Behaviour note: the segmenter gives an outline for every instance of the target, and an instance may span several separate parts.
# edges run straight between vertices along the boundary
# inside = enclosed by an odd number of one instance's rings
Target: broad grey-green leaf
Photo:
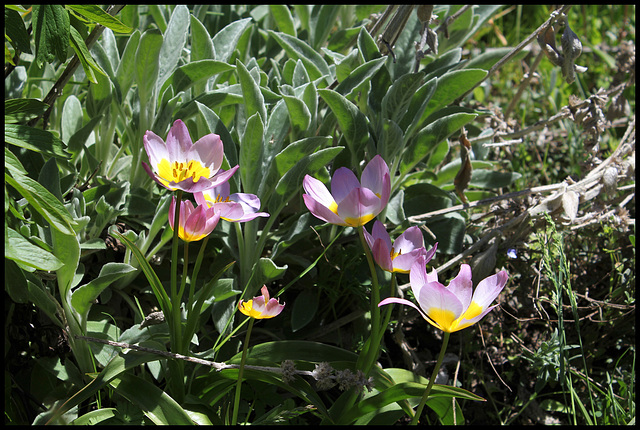
[[[269,9],[279,30],[283,33],[288,34],[294,37],[297,37],[297,33],[295,27],[292,15],[287,5],[269,5]]]
[[[295,299],[292,307],[291,322],[291,328],[293,332],[295,332],[303,328],[314,319],[318,306],[319,300],[317,289],[313,288],[302,289],[300,294]]]
[[[416,73],[403,75],[394,82],[386,93],[382,100],[382,117],[391,120],[398,124],[407,111],[412,98],[416,91],[421,87],[424,77],[423,73]]]
[[[255,167],[262,165],[263,151],[264,125],[259,114],[255,112],[247,121],[245,130],[240,147],[239,164],[243,167],[240,172],[244,192],[248,193],[255,194],[263,177],[262,169]]]
[[[159,60],[159,56],[163,41],[162,34],[156,29],[152,28],[144,32],[141,37],[137,47],[135,59],[135,71],[136,81],[138,85],[138,95],[140,99],[140,105],[144,106],[150,101],[156,82],[158,76]]]
[[[142,34],[136,29],[127,39],[127,42],[116,70],[116,81],[118,84],[123,97],[125,97],[129,90],[133,82],[136,68],[135,65],[135,58],[138,45]]]
[[[204,25],[195,17],[192,14],[190,18],[191,38],[191,50],[190,57],[191,61],[196,61],[210,59],[215,59],[215,51],[210,34]]]
[[[338,84],[335,88],[336,92],[343,95],[348,98],[352,96],[368,82],[369,82],[374,75],[384,64],[387,60],[386,56],[369,61],[366,63],[359,66],[350,73],[348,77]]]
[[[269,212],[272,216],[276,216],[288,201],[299,192],[305,174],[312,174],[332,161],[345,147],[340,146],[322,149],[301,159],[288,171],[284,174],[277,184],[274,192],[269,201]]]
[[[85,317],[94,301],[102,292],[106,288],[113,282],[131,272],[137,269],[125,263],[120,263],[108,262],[101,269],[98,277],[79,287],[72,293],[71,300],[71,304],[79,314]]]
[[[177,94],[190,88],[194,85],[205,81],[211,77],[217,74],[235,69],[233,65],[209,59],[202,60],[192,61],[182,66],[178,67],[168,79],[163,84],[159,94],[162,94],[168,86],[173,86],[174,93]]]
[[[345,138],[351,152],[352,156],[357,158],[360,151],[369,140],[369,133],[367,120],[363,113],[351,102],[337,92],[332,90],[322,89],[317,92],[327,104],[336,117],[341,130]]]
[[[438,85],[433,95],[430,99],[424,111],[418,124],[420,124],[432,114],[438,110],[446,106],[470,89],[487,75],[487,71],[480,69],[465,69],[463,70],[458,70],[447,73],[438,79]]]
[[[159,54],[159,60],[158,77],[156,87],[157,89],[162,87],[165,81],[173,72],[179,61],[182,55],[182,52],[185,46],[190,20],[190,14],[188,8],[184,5],[178,5],[174,9],[166,29],[163,36],[163,42]]]
[[[291,125],[295,133],[300,133],[306,131],[311,123],[311,114],[304,102],[296,97],[283,95],[283,98],[287,106]]]
[[[5,258],[16,261],[22,265],[26,265],[34,268],[38,270],[49,271],[54,271],[62,267],[63,263],[51,253],[38,246],[34,245],[17,232],[9,227],[6,230],[7,235],[5,238]]]
[[[252,18],[244,18],[231,23],[215,34],[212,40],[216,56],[215,59],[222,62],[227,62],[233,53],[241,36],[251,24]]]
[[[323,57],[315,50],[305,42],[297,38],[284,33],[275,32],[269,29],[268,32],[285,51],[290,58],[296,60],[301,60],[304,64],[307,71],[312,80],[316,80],[323,77],[330,77],[331,73],[327,64]]]
[[[259,114],[263,123],[267,121],[266,105],[265,107],[264,99],[259,86],[251,76],[251,75],[243,63],[236,59],[236,70],[238,75],[247,112],[247,118],[257,113]]]
[[[200,102],[196,102],[196,105],[208,129],[208,132],[218,134],[223,142],[225,156],[228,161],[230,167],[238,166],[238,156],[235,142],[224,124],[215,112]]]
[[[9,124],[5,124],[5,142],[17,146],[31,150],[36,152],[40,152],[46,155],[64,159],[68,159],[70,155],[65,149],[63,142],[49,131],[38,129],[24,125]]]

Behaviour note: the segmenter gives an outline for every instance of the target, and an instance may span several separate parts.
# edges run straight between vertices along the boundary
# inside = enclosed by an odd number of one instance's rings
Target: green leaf
[[[294,60],[301,60],[303,63],[311,79],[314,80],[325,77],[330,77],[331,75],[328,65],[322,56],[308,44],[301,40],[288,34],[276,32],[269,30],[267,31],[285,51],[289,57]]]
[[[436,149],[438,144],[446,139],[452,134],[477,116],[476,114],[462,113],[456,113],[451,115],[438,119],[429,124],[418,132],[404,151],[401,164],[399,168],[401,176],[408,174],[417,164]]]
[[[80,33],[73,27],[70,27],[71,45],[76,53],[82,65],[88,79],[95,84],[97,83],[95,72],[107,76],[100,66],[96,63],[88,49]]]
[[[381,54],[377,45],[365,27],[361,27],[358,37],[357,41],[358,49],[359,54],[362,56],[362,60],[365,62],[379,58]]]
[[[54,4],[50,5],[44,4],[35,4],[32,8],[32,23],[34,35],[36,51],[36,56],[35,61],[40,68],[44,62],[52,63],[56,57],[60,62],[64,63],[67,58],[67,49],[69,45],[70,19],[67,12],[62,5]]]
[[[90,5],[87,4],[83,5],[65,5],[70,9],[99,24],[110,29],[115,32],[122,33],[131,33],[133,29],[125,25],[119,20],[105,11],[97,5]]]
[[[213,45],[211,37],[205,26],[195,17],[192,14],[190,18],[191,38],[191,53],[190,57],[191,61],[207,60],[211,60],[215,59],[215,49]]]
[[[10,250],[11,238],[6,237],[13,234],[22,237],[18,233],[8,228],[9,233],[5,238],[5,271],[4,275],[5,281],[5,291],[14,302],[23,304],[29,301],[28,285],[24,273],[8,254],[10,253],[17,254],[16,250]]]
[[[159,54],[158,77],[156,85],[156,89],[161,88],[165,82],[173,72],[182,56],[182,52],[185,46],[187,35],[189,31],[190,15],[188,8],[184,5],[178,5],[174,9],[166,29],[163,36],[163,42]]]
[[[157,276],[155,272],[137,246],[123,235],[118,232],[110,231],[110,235],[120,240],[133,254],[137,260],[151,287],[162,310],[165,315],[170,315],[172,305],[163,285]]]
[[[21,15],[18,11],[5,7],[5,30],[6,36],[14,47],[17,50],[31,54],[32,52],[30,46],[30,38]]]
[[[337,17],[340,12],[342,5],[326,4],[322,4],[318,5],[314,5],[310,16],[309,23],[310,43],[313,48],[317,51],[323,46],[330,32],[334,26]]]
[[[259,114],[263,123],[267,121],[266,105],[265,107],[264,99],[259,86],[253,78],[245,66],[240,60],[236,60],[236,69],[241,87],[247,114],[246,112],[247,117],[250,117],[257,113]]]
[[[422,85],[424,75],[421,73],[403,75],[394,82],[384,96],[382,100],[382,117],[399,124],[407,111],[413,96]]]
[[[238,158],[236,145],[225,125],[215,112],[200,102],[196,102],[196,105],[200,113],[209,132],[214,133],[219,135],[223,143],[225,156],[231,168],[238,165]]]
[[[209,59],[192,61],[182,66],[178,67],[168,79],[163,83],[160,94],[164,93],[165,89],[169,86],[173,86],[175,95],[181,91],[185,91],[194,85],[202,82],[220,73],[235,69],[233,65]]]
[[[313,362],[334,361],[342,361],[355,362],[358,357],[356,353],[334,346],[317,342],[296,340],[284,340],[278,341],[266,342],[250,347],[248,353],[250,358],[254,360],[265,360],[273,362],[280,362],[288,359],[292,360]],[[227,362],[230,363],[239,363],[241,355],[239,352]]]
[[[264,125],[259,114],[256,113],[247,120],[245,130],[240,147],[239,162],[240,166],[244,166],[240,170],[241,179],[244,192],[254,194],[256,193],[263,178],[262,169],[263,149]]]
[[[369,82],[375,73],[383,66],[387,59],[387,57],[377,58],[359,66],[349,74],[350,75],[335,87],[335,92],[343,95],[348,98],[352,97],[358,91],[368,82]]]
[[[5,123],[24,123],[43,114],[50,106],[39,100],[26,98],[24,99],[11,99],[5,100]]]
[[[363,113],[351,102],[337,92],[332,90],[322,89],[317,92],[327,104],[336,117],[343,135],[347,143],[352,156],[352,161],[361,159],[360,155],[365,145],[369,140],[369,133],[367,120]]]
[[[276,216],[288,201],[297,194],[302,186],[302,180],[305,174],[312,174],[332,161],[345,147],[340,146],[322,149],[301,159],[288,171],[282,177],[278,182],[275,188],[274,192],[269,201],[269,212],[272,216]]]
[[[319,301],[318,292],[314,289],[304,289],[296,298],[293,304],[291,318],[291,330],[295,332],[303,328],[314,319],[318,308]]]
[[[99,275],[88,283],[79,287],[72,293],[71,302],[72,305],[78,313],[86,318],[90,308],[94,301],[102,292],[106,288],[115,281],[131,272],[137,269],[125,263],[120,263],[108,262],[101,269]]]
[[[64,159],[68,159],[71,155],[65,149],[63,142],[49,131],[38,129],[24,125],[9,124],[5,124],[5,142],[16,146],[28,149],[32,151],[39,152],[46,155]]]
[[[158,77],[159,61],[159,56],[163,41],[162,34],[156,29],[151,28],[143,33],[138,44],[135,57],[135,75],[138,86],[138,92],[141,107],[145,106],[149,102]]]
[[[14,173],[15,178],[5,172],[5,181],[14,188],[28,201],[31,206],[49,222],[54,229],[59,231],[64,234],[75,235],[74,228],[77,224],[71,217],[60,201],[43,186],[29,177]]]
[[[282,33],[297,37],[295,26],[291,12],[287,5],[269,5],[269,9],[272,16],[278,28]]]
[[[111,418],[116,416],[117,408],[99,408],[101,409],[94,410],[80,416],[71,422],[72,425],[95,425],[107,420]]]
[[[231,23],[215,34],[212,40],[214,51],[216,55],[215,60],[223,62],[227,62],[230,58],[236,48],[238,42],[245,31],[251,24],[252,18],[243,18],[245,19],[240,19]]]
[[[518,179],[522,177],[521,173],[513,172],[502,172],[483,169],[472,170],[472,177],[470,183],[473,186],[483,188],[502,188],[510,186]]]
[[[185,410],[172,398],[161,389],[157,387],[153,384],[143,379],[128,373],[121,373],[118,377],[113,379],[109,384],[119,394],[141,409],[145,415],[156,425],[193,425],[193,422]]]
[[[463,94],[486,76],[487,71],[480,69],[467,69],[463,70],[458,70],[450,72],[439,78],[437,88],[426,107],[418,124],[420,124],[433,113],[449,104]]]
[[[303,133],[308,130],[311,123],[311,114],[308,108],[304,102],[295,96],[283,95],[283,98],[287,106],[291,126],[296,134]],[[314,84],[308,84],[312,86]]]
[[[486,51],[470,59],[463,67],[465,69],[480,69],[489,70],[502,58],[512,51],[514,49],[510,47],[503,47],[501,48],[494,48]],[[524,50],[519,52],[509,61],[519,61],[529,54]]]
[[[136,29],[128,38],[123,52],[115,73],[116,73],[116,81],[120,87],[120,91],[123,96],[127,94],[133,82],[136,69],[135,64],[136,52],[142,34]]]

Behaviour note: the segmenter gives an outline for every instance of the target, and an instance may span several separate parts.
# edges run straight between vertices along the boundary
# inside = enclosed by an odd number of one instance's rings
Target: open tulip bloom
[[[269,214],[265,212],[258,212],[261,204],[260,200],[255,194],[241,193],[236,193],[230,194],[230,185],[228,181],[220,185],[202,192],[194,193],[194,197],[197,203],[206,207],[213,207],[219,212],[222,219],[232,222],[244,222],[252,220],[258,217],[269,217]]]
[[[488,306],[495,300],[506,284],[508,277],[507,272],[503,270],[482,280],[473,292],[472,275],[470,265],[462,264],[458,275],[446,287],[439,282],[435,268],[430,274],[426,273],[424,257],[420,257],[414,264],[410,271],[410,284],[419,307],[409,300],[391,297],[381,301],[378,306],[394,303],[398,303],[410,306],[418,310],[426,321],[445,332],[450,333],[461,330],[474,324],[480,320],[497,305]]]
[[[223,144],[219,136],[215,134],[207,134],[193,144],[187,128],[182,120],[176,120],[167,135],[166,143],[161,138],[151,131],[146,132],[143,139],[144,146],[151,165],[142,162],[144,170],[159,184],[172,191],[181,190],[192,193],[205,190],[219,185],[227,181],[240,166],[236,166],[228,171],[220,170],[224,157],[223,150]]]
[[[181,201],[180,208],[179,227],[178,236],[186,242],[198,241],[209,235],[216,227],[220,219],[220,213],[213,208],[209,208],[205,205],[199,205],[196,209],[190,200]],[[174,226],[175,220],[175,214],[176,198],[172,196],[172,200],[169,210],[169,221],[171,228],[175,230]]]
[[[265,319],[272,318],[280,314],[284,308],[285,304],[280,304],[276,298],[270,298],[268,290],[266,286],[262,286],[261,291],[262,295],[249,300],[245,302],[241,300],[238,304],[238,308],[243,314],[256,319]]]
[[[424,239],[419,227],[413,226],[404,231],[401,235],[396,238],[393,244],[382,222],[375,220],[372,230],[372,235],[365,230],[363,232],[368,245],[372,251],[376,263],[385,271],[390,272],[409,273],[414,262],[421,256],[425,256],[425,264],[429,262],[435,254],[437,247],[437,243],[427,252],[424,245]]]
[[[352,171],[344,166],[336,170],[331,180],[331,193],[322,182],[308,175],[303,179],[303,186],[306,193],[303,197],[305,204],[312,214],[322,220],[336,225],[356,227],[364,225],[380,213],[387,204],[390,196],[390,176],[388,166],[380,155],[376,155],[364,168],[360,182]]]

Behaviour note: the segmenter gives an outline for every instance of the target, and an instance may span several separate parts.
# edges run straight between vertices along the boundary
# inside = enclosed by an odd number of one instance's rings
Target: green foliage
[[[586,175],[585,131],[568,118],[562,123],[563,137],[543,148],[528,142],[495,151],[481,145],[497,133],[526,127],[560,112],[574,94],[582,99],[611,84],[620,40],[635,32],[635,14],[620,6],[576,5],[568,17],[585,48],[579,63],[590,67],[572,86],[559,79],[558,69],[543,58],[534,82],[513,107],[513,118],[501,117],[533,59],[523,50],[493,76],[488,70],[550,16],[547,6],[436,6],[438,51],[416,56],[423,25],[412,10],[393,47],[384,46],[373,24],[387,8],[381,5],[130,5],[105,8],[94,5],[5,5],[5,232],[6,349],[5,424],[229,424],[238,368],[216,371],[201,365],[87,341],[84,336],[139,345],[189,356],[231,364],[240,363],[245,318],[236,318],[238,300],[253,298],[264,284],[287,305],[282,316],[257,323],[247,361],[245,369],[239,419],[249,424],[396,424],[411,416],[429,381],[407,370],[388,335],[369,390],[322,388],[312,372],[325,361],[337,375],[355,374],[371,346],[369,300],[372,282],[354,230],[324,224],[310,215],[302,199],[304,177],[309,174],[328,185],[333,172],[344,166],[360,175],[367,162],[380,153],[391,171],[390,203],[378,217],[395,237],[411,225],[421,226],[428,244],[439,243],[433,266],[455,259],[495,225],[483,224],[470,207],[454,209],[518,189]],[[603,325],[591,331],[579,305],[584,296],[568,238],[550,225],[545,235],[529,237],[527,251],[549,282],[540,295],[558,317],[534,346],[506,361],[524,363],[523,369],[505,371],[520,388],[533,389],[542,406],[573,423],[626,424],[635,416],[634,378],[635,346],[626,336],[602,349],[593,346],[621,316],[616,306],[602,310]],[[229,182],[232,193],[254,193],[269,216],[240,224],[222,220],[195,255],[182,243],[178,259],[169,249],[173,232],[167,222],[171,194],[150,179],[140,163],[148,161],[142,138],[150,130],[163,139],[178,118],[185,123],[194,142],[210,132],[219,135],[224,145],[223,170],[241,166]],[[434,386],[423,420],[449,424],[514,421],[533,400],[508,397],[479,365],[464,375],[478,374],[481,385],[451,380]],[[591,246],[580,245],[575,252],[606,255],[606,299],[626,309],[635,307],[635,235],[604,221]],[[421,320],[406,334],[418,343],[422,362],[431,339]],[[624,133],[612,128],[602,134],[601,147],[613,151]],[[171,270],[193,267],[176,292]],[[288,359],[302,372],[288,379],[278,368]],[[145,318],[159,311],[173,319],[144,327]],[[46,407],[46,412],[17,401],[19,391]],[[458,176],[466,166],[472,171],[462,199]],[[634,84],[624,88],[630,113],[635,111]],[[476,344],[461,342],[462,355],[475,353]],[[473,142],[464,161],[462,134]],[[390,276],[377,271],[386,295]],[[475,417],[478,408],[496,411],[489,417]],[[515,272],[517,263],[492,258]],[[51,347],[53,330],[61,340]],[[521,411],[504,406],[514,402]]]

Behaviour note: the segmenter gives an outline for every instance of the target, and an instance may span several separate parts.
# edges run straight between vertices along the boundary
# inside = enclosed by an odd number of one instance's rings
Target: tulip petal
[[[366,188],[354,188],[338,205],[337,214],[348,225],[354,227],[364,225],[375,217],[381,211],[380,200],[372,191]]]
[[[193,144],[187,128],[182,120],[178,119],[169,130],[166,141],[166,146],[171,160],[184,161],[186,160],[185,155],[191,148]]]
[[[152,166],[157,166],[163,158],[164,159],[169,160],[169,153],[166,146],[164,141],[161,138],[151,131],[147,131],[143,137],[143,143],[150,162]]]
[[[206,166],[210,166],[212,172],[217,172],[220,168],[223,162],[224,156],[224,147],[219,135],[211,133],[200,138],[190,149],[189,154],[189,158],[196,159]]]
[[[391,240],[389,235],[385,228],[383,223],[378,220],[377,219],[374,223],[372,230],[372,235],[375,241],[379,239],[383,240],[389,252],[394,245]]]
[[[306,174],[303,180],[303,187],[307,195],[308,195],[314,200],[327,208],[335,209],[338,206],[333,197],[324,184],[320,181]]]
[[[303,199],[305,204],[311,213],[316,217],[326,222],[334,224],[344,226],[348,226],[340,217],[330,210],[320,202],[316,200],[308,194],[304,194]]]
[[[418,302],[420,306],[429,317],[444,331],[451,332],[451,327],[455,320],[462,314],[465,309],[458,297],[438,282],[431,282],[424,285],[420,290],[420,294],[418,298]]]
[[[387,246],[384,240],[379,238],[375,240],[372,252],[374,259],[381,268],[386,271],[390,272],[394,272],[394,263],[391,258],[390,254],[390,250]]]
[[[482,308],[484,308],[493,302],[497,297],[505,286],[508,278],[507,272],[503,270],[480,281],[474,292],[472,301]]]
[[[411,268],[416,260],[420,257],[426,255],[426,250],[423,248],[418,248],[406,253],[399,255],[393,259],[393,271],[403,273],[410,273]]]
[[[371,190],[380,197],[383,197],[386,182],[390,182],[389,170],[387,165],[384,160],[380,155],[376,155],[366,166],[363,171],[361,179],[362,186]],[[387,194],[387,201],[388,199],[388,192]]]
[[[461,264],[458,275],[449,283],[448,290],[456,296],[460,301],[465,309],[470,305],[473,291],[472,273],[469,264]]]
[[[424,257],[419,257],[411,267],[409,275],[411,288],[414,296],[417,301],[420,295],[420,291],[423,286],[429,282],[426,272],[426,268],[425,264]]]
[[[353,172],[349,169],[345,167],[341,167],[334,172],[331,181],[331,193],[336,202],[339,204],[355,189],[360,188],[360,183]]]

